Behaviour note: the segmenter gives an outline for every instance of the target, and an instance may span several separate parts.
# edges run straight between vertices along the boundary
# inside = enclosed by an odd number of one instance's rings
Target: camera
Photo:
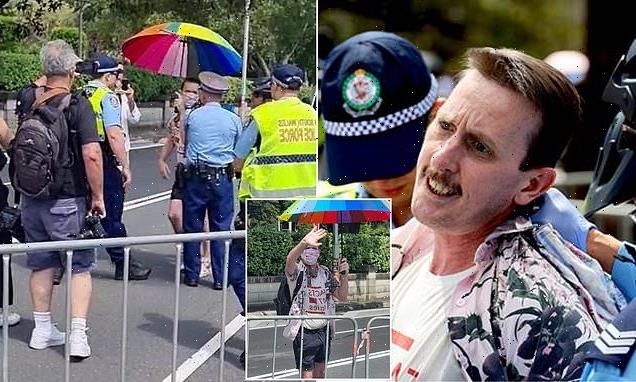
[[[124,91],[127,91],[129,88],[129,81],[128,79],[124,79],[121,81],[122,83],[121,89]]]
[[[88,215],[85,219],[84,224],[79,233],[76,237],[78,239],[97,239],[106,237],[107,235],[101,223],[101,219],[96,215]]]
[[[6,206],[0,210],[0,234],[5,234],[7,233],[16,238],[19,242],[24,242],[24,231],[22,227],[21,220],[21,214],[20,209],[16,207]]]
[[[92,75],[96,74],[99,66],[99,63],[96,61],[83,61],[76,64],[76,73],[82,74],[85,75]]]

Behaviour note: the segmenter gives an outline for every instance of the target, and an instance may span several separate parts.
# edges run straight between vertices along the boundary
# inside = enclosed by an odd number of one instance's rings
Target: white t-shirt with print
[[[439,276],[429,271],[431,256],[424,256],[399,272],[391,284],[392,328],[391,361],[392,381],[444,380],[449,381],[460,381],[465,379],[459,364],[454,355],[447,327],[447,311],[454,289],[459,282],[471,273],[472,268],[451,275]]]
[[[290,296],[293,297],[293,293],[296,286],[297,278],[300,272],[304,271],[303,285],[306,285],[306,288],[301,287],[298,292],[300,298],[304,298],[303,306],[304,314],[308,316],[322,316],[326,315],[327,307],[328,290],[327,285],[327,275],[325,269],[320,265],[316,277],[310,277],[303,263],[299,261],[293,274],[287,276],[288,285],[290,289]],[[326,326],[328,320],[320,319],[309,319],[304,321],[304,328],[314,330]]]

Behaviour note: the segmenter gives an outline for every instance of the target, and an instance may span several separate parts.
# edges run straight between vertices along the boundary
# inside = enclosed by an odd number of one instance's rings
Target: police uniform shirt
[[[256,122],[252,119],[248,124],[241,134],[235,147],[234,152],[235,156],[240,159],[245,159],[248,155],[252,148],[255,144],[257,140],[258,132],[258,128]]]
[[[122,125],[121,120],[121,104],[117,96],[114,92],[110,92],[101,100],[102,112],[102,116],[104,127],[105,132],[111,127],[121,128]],[[99,87],[106,88],[106,86],[99,81],[93,80],[88,83],[87,86],[98,88]]]
[[[225,109],[218,103],[214,102],[210,102],[195,110],[193,110],[187,118],[185,127],[186,131],[186,160],[188,164],[201,163],[213,166],[224,166],[234,161],[234,148],[241,130],[241,122],[239,117],[235,114]]]

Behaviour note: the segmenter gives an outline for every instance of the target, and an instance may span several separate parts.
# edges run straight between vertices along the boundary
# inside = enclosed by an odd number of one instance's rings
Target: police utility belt
[[[185,179],[189,179],[193,177],[197,177],[203,179],[211,180],[212,179],[219,179],[224,176],[226,176],[231,179],[231,173],[232,175],[231,166],[229,164],[223,167],[214,166],[204,163],[196,163],[185,166],[184,171],[184,175]]]

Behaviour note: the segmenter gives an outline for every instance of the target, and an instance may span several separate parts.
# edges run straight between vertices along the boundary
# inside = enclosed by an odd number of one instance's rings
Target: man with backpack
[[[86,98],[79,94],[71,94],[71,87],[75,76],[76,64],[80,61],[69,44],[60,39],[44,44],[41,54],[43,70],[46,77],[46,85],[42,87],[31,86],[32,90],[23,92],[24,98],[21,102],[23,109],[28,111],[21,120],[11,147],[11,163],[12,185],[21,196],[22,222],[27,242],[70,240],[78,235],[89,210],[94,214],[103,216],[105,211],[102,187],[102,157],[95,126],[95,116]],[[35,327],[32,332],[29,347],[39,350],[52,346],[63,345],[67,339],[65,333],[59,331],[51,321],[50,307],[52,296],[54,269],[62,267],[60,251],[27,252],[27,266],[32,269],[30,284]],[[92,283],[90,271],[95,267],[95,251],[91,250],[74,250],[72,261],[71,293],[71,331],[68,337],[71,356],[81,359],[89,357],[91,353],[86,334],[86,320],[91,299]]]
[[[106,55],[97,55],[93,60],[96,65],[96,72],[92,73],[93,79],[83,88],[96,116],[96,128],[103,154],[103,162],[106,217],[101,221],[108,237],[127,237],[126,228],[122,221],[125,193],[125,189],[131,182],[131,173],[127,153],[125,147],[125,138],[122,131],[121,104],[114,90],[122,68],[116,60]],[[107,248],[108,253],[115,266],[115,280],[123,280],[123,266],[124,252],[123,247]],[[130,257],[129,280],[144,280],[148,278],[152,270]]]
[[[316,316],[316,319],[290,321],[283,333],[286,338],[294,339],[293,346],[297,368],[301,368],[300,355],[302,345],[302,378],[324,378],[327,354],[334,331],[330,329],[329,344],[326,336],[328,321],[319,316],[335,315],[335,305],[334,298],[340,301],[346,301],[348,297],[348,280],[349,266],[345,257],[340,260],[338,272],[335,279],[326,266],[318,264],[320,240],[327,235],[327,231],[314,225],[312,229],[289,253],[286,260],[285,272],[291,299],[290,316]]]

